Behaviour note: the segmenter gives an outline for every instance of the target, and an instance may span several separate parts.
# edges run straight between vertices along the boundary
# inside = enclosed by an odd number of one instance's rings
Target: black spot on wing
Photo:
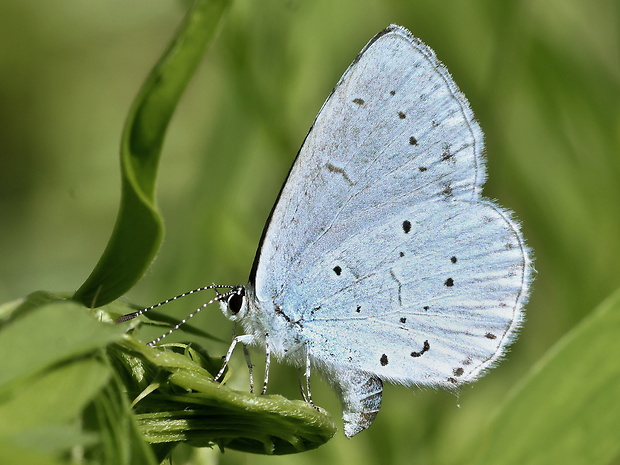
[[[383,354],[380,359],[380,362],[382,366],[384,366],[388,365],[388,358],[386,354]]]
[[[421,356],[426,352],[430,350],[430,345],[427,339],[426,341],[424,341],[422,349],[419,351],[412,351],[410,355],[412,357],[416,358]]]
[[[411,222],[407,220],[405,220],[404,222],[403,220],[402,226],[403,230],[406,234],[410,232],[411,228]]]
[[[340,266],[335,266],[333,269],[333,270],[337,276],[339,276],[341,275],[342,269]]]
[[[452,278],[448,278],[445,282],[444,285],[448,287],[452,287],[454,284],[454,280]]]

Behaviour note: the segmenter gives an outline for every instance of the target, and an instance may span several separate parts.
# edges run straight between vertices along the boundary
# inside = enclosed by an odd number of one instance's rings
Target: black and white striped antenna
[[[133,319],[148,312],[149,311],[162,306],[183,297],[206,290],[215,290],[217,294],[214,298],[203,304],[192,312],[185,318],[164,334],[146,344],[152,347],[181,327],[190,319],[199,313],[203,309],[215,302],[226,300],[231,296],[240,292],[241,286],[219,285],[208,286],[197,288],[173,297],[141,310],[124,315],[116,319],[114,323],[122,323]],[[230,289],[224,293],[219,293],[218,289]]]

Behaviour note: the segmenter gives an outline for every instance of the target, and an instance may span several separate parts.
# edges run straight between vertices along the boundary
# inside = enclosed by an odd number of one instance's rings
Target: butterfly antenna
[[[206,290],[215,289],[217,294],[220,295],[217,290],[220,288],[227,288],[232,289],[236,286],[222,285],[212,285],[194,289],[179,295],[173,297],[161,302],[147,308],[142,309],[138,311],[123,315],[115,320],[115,323],[120,323],[131,320],[149,311],[162,306],[183,297],[191,295],[191,294]]]
[[[190,319],[199,313],[203,309],[215,302],[225,300],[229,298],[232,295],[238,292],[238,286],[230,286],[231,290],[222,294],[218,293],[216,288],[227,287],[229,286],[214,286],[210,288],[216,289],[217,294],[214,298],[203,304],[191,313],[172,328],[167,332],[155,339],[149,342],[147,345],[152,347],[154,346],[163,339],[171,334],[178,329],[183,325]],[[170,301],[174,300],[176,298],[172,298]],[[200,290],[208,289],[207,288],[201,289]],[[185,295],[187,295],[192,292],[190,292]]]
[[[182,321],[167,333],[160,337],[154,341],[149,342],[149,345],[153,345],[176,330],[188,320],[199,312],[208,305],[223,299],[228,298],[230,294],[237,286],[217,285],[213,284],[209,286],[200,287],[165,300],[149,307],[122,316],[113,321],[116,323],[120,323],[131,320],[138,317],[155,308],[160,307],[180,298],[202,291],[206,291],[213,288],[217,294],[215,298],[204,304],[189,315]],[[227,288],[232,290],[222,294],[218,293],[218,289],[225,289]]]

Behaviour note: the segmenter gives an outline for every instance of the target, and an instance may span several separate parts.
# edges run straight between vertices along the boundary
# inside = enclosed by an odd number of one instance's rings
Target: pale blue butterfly
[[[308,381],[311,369],[317,369],[337,391],[342,403],[345,433],[349,438],[371,425],[381,405],[383,381],[406,385],[453,388],[478,378],[501,358],[522,320],[533,272],[531,254],[511,213],[480,195],[485,178],[483,136],[468,103],[434,52],[403,27],[392,25],[373,37],[347,70],[322,107],[303,144],[264,229],[247,286],[234,286],[208,303],[219,301],[226,316],[243,327],[246,334],[235,337],[225,359],[225,367],[237,343],[265,347],[267,360],[263,393],[267,385],[270,355],[303,370]],[[118,320],[131,319],[144,310]],[[309,382],[304,395],[310,400]]]

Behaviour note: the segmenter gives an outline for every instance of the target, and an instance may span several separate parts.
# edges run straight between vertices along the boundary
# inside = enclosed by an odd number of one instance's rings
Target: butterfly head
[[[247,313],[248,309],[245,287],[240,285],[235,287],[228,292],[219,296],[219,302],[221,310],[228,319],[235,322],[242,320]]]

